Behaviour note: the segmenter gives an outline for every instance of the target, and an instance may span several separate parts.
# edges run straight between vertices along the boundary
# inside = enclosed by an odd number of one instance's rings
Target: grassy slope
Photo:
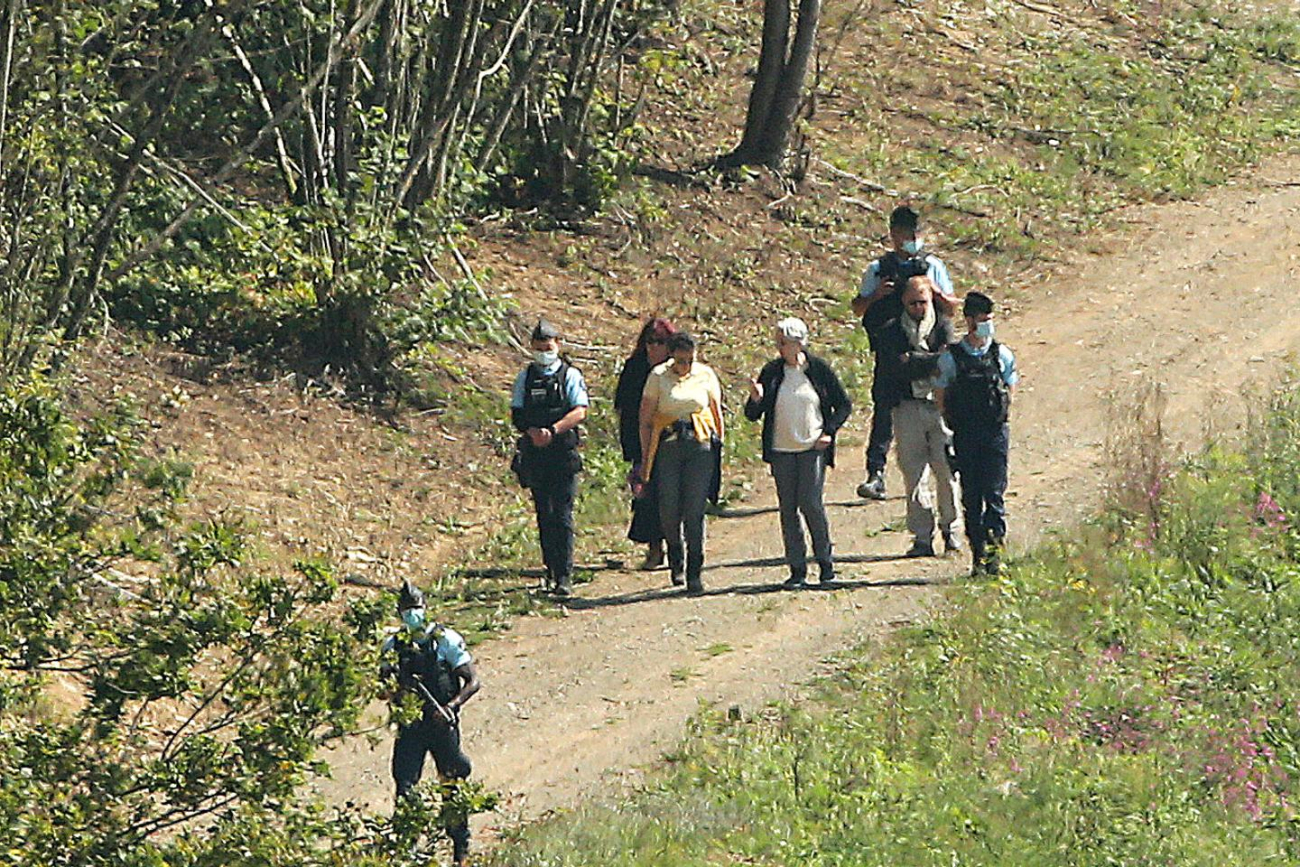
[[[1300,605],[1293,583],[1298,544],[1289,517],[1297,507],[1294,398],[1285,398],[1246,457],[1215,452],[1196,460],[1152,499],[1148,479],[1135,470],[1132,488],[1079,540],[1020,565],[1004,580],[955,588],[953,614],[842,662],[842,673],[824,684],[817,703],[738,722],[707,712],[664,774],[631,804],[587,808],[528,829],[496,855],[505,864],[811,863],[816,864],[1216,864],[1295,861],[1300,845],[1291,804],[1300,761],[1294,637]],[[881,16],[864,30],[858,56],[908,30],[942,46],[930,70],[843,76],[820,105],[859,103],[833,112],[848,121],[866,117],[913,148],[841,146],[828,130],[816,152],[846,172],[929,199],[957,270],[1014,293],[1061,247],[1094,237],[1126,202],[1187,194],[1226,177],[1275,138],[1294,134],[1295,25],[1272,21],[1243,27],[1194,13],[1164,21],[1136,8],[1000,19],[990,33],[919,8]],[[816,199],[822,249],[835,264],[862,263],[851,211],[834,209],[834,195],[848,195],[883,209],[893,197],[840,187],[846,176],[814,167],[810,184],[834,190]],[[798,219],[783,226],[782,254],[819,237]],[[850,275],[822,268],[809,282],[830,299]],[[785,263],[772,273],[806,275]]]
[[[1300,45],[1295,24],[1218,19],[1173,5],[1060,3],[1047,15],[1011,2],[974,4],[827,2],[815,107],[805,126],[810,160],[797,183],[760,173],[719,178],[704,171],[687,188],[634,178],[606,212],[574,232],[532,233],[527,215],[506,214],[471,225],[463,247],[489,291],[512,296],[517,333],[536,312],[548,311],[565,325],[596,397],[581,515],[580,562],[630,557],[618,527],[625,515],[609,396],[638,319],[652,312],[667,313],[706,337],[705,356],[723,372],[731,402],[738,406],[747,375],[766,354],[768,324],[776,314],[801,314],[859,396],[864,398],[868,354],[846,304],[863,267],[880,249],[886,211],[904,195],[926,204],[937,248],[950,263],[960,288],[993,288],[1009,303],[1058,267],[1062,250],[1105,247],[1104,233],[1125,203],[1188,193],[1222,179],[1293,129],[1295,64]],[[438,575],[439,594],[471,633],[485,634],[535,607],[517,570],[536,561],[527,505],[506,474],[505,394],[520,357],[506,345],[466,346],[427,346],[443,398],[437,409],[382,428],[334,406],[331,397],[281,383],[246,387],[211,365],[149,351],[89,370],[89,392],[132,391],[158,430],[154,451],[195,460],[194,513],[246,512],[273,560],[320,548],[366,580],[391,583],[397,574]],[[737,139],[758,32],[755,5],[685,0],[647,58],[647,105],[636,155],[644,163],[669,168],[695,166]],[[758,437],[744,424],[733,427],[729,496],[743,498]],[[479,566],[506,567],[504,578],[475,575]]]
[[[521,217],[479,225],[473,260],[511,290],[524,322],[543,310],[560,319],[581,345],[574,351],[597,395],[584,508],[587,560],[610,543],[601,519],[621,520],[620,464],[613,452],[608,396],[639,316],[666,313],[705,337],[705,357],[721,370],[732,405],[738,408],[746,377],[769,352],[767,332],[774,317],[792,312],[812,322],[816,347],[830,355],[864,405],[869,364],[864,338],[846,307],[862,269],[881,249],[886,211],[903,198],[922,203],[930,218],[934,245],[951,265],[960,291],[979,286],[1014,304],[1080,246],[1102,252],[1125,204],[1191,193],[1220,181],[1297,131],[1295,64],[1300,54],[1300,27],[1280,18],[1220,19],[1182,7],[1147,8],[1131,4],[1056,4],[1057,14],[1043,16],[1015,4],[861,3],[826,3],[821,71],[805,141],[812,158],[797,183],[761,173],[720,177],[703,171],[684,189],[642,179],[623,192],[608,213],[575,234],[525,235]],[[664,31],[640,148],[642,163],[671,169],[697,166],[737,138],[759,24],[751,6],[700,1],[682,3],[680,24]],[[753,430],[739,423],[730,451],[733,475],[755,457]],[[498,388],[486,411],[477,399],[472,418],[499,417],[503,398]],[[532,556],[526,544],[494,546],[492,557]],[[728,493],[744,498],[742,477]]]
[[[1018,564],[1003,579],[954,586],[950,613],[841,660],[838,674],[822,682],[816,700],[799,707],[776,707],[745,721],[706,711],[666,770],[629,803],[586,807],[523,830],[495,853],[495,863],[515,865],[785,864],[816,865],[1178,865],[1293,864],[1300,858],[1300,828],[1295,808],[1300,782],[1300,584],[1300,535],[1294,522],[1300,503],[1300,394],[1292,388],[1279,396],[1240,453],[1209,450],[1173,473],[1150,471],[1159,442],[1112,455],[1119,469],[1110,508],[1075,537]]]

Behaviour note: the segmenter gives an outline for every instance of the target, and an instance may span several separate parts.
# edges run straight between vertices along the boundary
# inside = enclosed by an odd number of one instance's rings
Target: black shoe
[[[839,585],[835,577],[834,565],[832,561],[819,561],[819,587],[829,589]]]
[[[703,594],[704,590],[701,579],[697,577],[693,578],[689,577],[686,580],[686,594],[692,596],[698,596]]]
[[[685,554],[682,548],[669,545],[667,549],[667,558],[670,570],[670,579],[673,586],[681,586],[685,584]]]
[[[557,598],[567,598],[573,595],[572,581],[570,576],[562,576],[556,580],[553,593]]]
[[[782,587],[791,590],[803,589],[807,587],[806,572],[792,571],[791,575],[784,581]]]
[[[945,554],[955,553],[959,553],[963,550],[963,546],[960,540],[951,530],[942,532],[942,536]]]
[[[877,500],[884,500],[886,496],[885,482],[882,469],[870,472],[866,481],[859,485],[856,491],[859,497]]]
[[[918,540],[913,543],[904,556],[908,558],[914,558],[935,557],[935,552],[932,544]]]

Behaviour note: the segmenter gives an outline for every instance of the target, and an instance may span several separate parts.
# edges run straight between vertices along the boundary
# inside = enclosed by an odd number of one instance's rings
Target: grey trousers
[[[951,532],[957,513],[953,482],[945,451],[948,435],[937,407],[929,400],[903,400],[893,411],[893,424],[899,465],[904,477],[907,494],[907,526],[915,541],[932,545],[935,526],[934,506],[924,481],[927,467],[936,489],[940,529],[945,532]]]
[[[814,556],[819,564],[829,564],[832,559],[832,547],[823,496],[826,452],[814,449],[805,452],[791,453],[774,452],[771,457],[771,470],[776,486],[786,561],[793,573],[806,573],[806,551],[803,527],[800,521],[801,514],[811,537]]]
[[[658,495],[662,532],[666,541],[671,565],[681,568],[684,542],[687,562],[702,563],[705,537],[705,507],[713,471],[713,455],[710,443],[678,439],[663,442],[656,453],[652,471]]]

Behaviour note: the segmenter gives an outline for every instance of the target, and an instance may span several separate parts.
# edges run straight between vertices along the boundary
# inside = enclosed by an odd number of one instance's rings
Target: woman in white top
[[[842,384],[828,364],[807,351],[808,326],[798,318],[786,318],[777,323],[776,340],[779,357],[766,364],[752,383],[744,414],[751,420],[763,419],[763,459],[770,464],[776,486],[785,553],[791,575],[784,584],[791,589],[806,587],[807,561],[801,514],[812,538],[814,556],[820,566],[820,586],[831,587],[834,581],[832,547],[822,493],[826,468],[834,464],[835,435],[851,413],[851,402]]]
[[[718,446],[724,435],[720,384],[713,370],[696,359],[696,343],[690,335],[680,331],[669,338],[670,360],[655,367],[647,379],[640,408],[640,427],[643,481],[654,479],[659,500],[661,527],[666,543],[673,585],[685,584],[689,594],[700,594],[703,590],[701,576],[704,554],[704,513],[718,470]]]

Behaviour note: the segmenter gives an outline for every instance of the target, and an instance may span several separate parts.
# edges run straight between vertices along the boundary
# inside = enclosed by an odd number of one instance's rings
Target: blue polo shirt
[[[956,378],[956,363],[951,353],[955,351],[964,351],[973,357],[981,357],[986,354],[991,343],[975,348],[965,338],[950,347],[939,357],[938,370],[934,383],[936,388],[948,388]],[[999,342],[999,366],[1003,382],[1009,387],[1015,386],[1019,380],[1019,375],[1016,369],[1014,355],[1008,347]]]
[[[445,664],[453,671],[473,661],[463,637],[453,629],[435,623],[427,625],[423,633],[416,642],[426,648],[430,642],[436,643],[436,653],[438,661]],[[396,634],[388,636],[381,648],[382,655],[391,652],[396,645]]]
[[[589,395],[585,381],[580,371],[576,367],[569,365],[565,379],[564,386],[565,399],[570,408],[589,406]],[[518,375],[513,386],[511,402],[511,409],[522,409],[524,405],[524,390],[528,367],[525,367]],[[542,374],[551,374],[558,370],[562,362],[557,360],[554,364],[540,370]]]

